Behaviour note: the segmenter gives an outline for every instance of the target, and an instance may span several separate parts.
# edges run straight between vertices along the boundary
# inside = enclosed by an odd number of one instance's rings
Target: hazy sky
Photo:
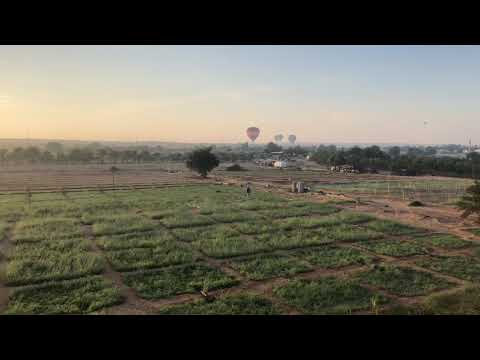
[[[249,126],[257,126],[262,130],[258,142],[269,142],[275,134],[296,134],[299,142],[466,143],[470,137],[474,143],[480,143],[480,46],[0,46],[0,138],[47,138],[101,140],[141,140],[215,142],[238,142],[246,140],[245,129]]]

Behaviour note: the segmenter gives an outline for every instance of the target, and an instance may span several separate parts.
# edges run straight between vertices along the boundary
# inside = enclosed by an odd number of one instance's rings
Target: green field
[[[437,291],[457,286],[431,273],[410,269],[408,265],[384,264],[381,256],[388,256],[399,261],[412,257],[416,265],[440,274],[448,275],[474,283],[480,281],[480,272],[477,259],[464,256],[448,256],[449,251],[473,247],[473,243],[448,234],[433,234],[426,230],[360,213],[340,209],[333,203],[318,203],[288,199],[270,192],[257,191],[248,199],[240,187],[206,184],[140,190],[69,193],[67,198],[58,193],[34,194],[29,204],[19,195],[2,195],[0,217],[0,240],[11,244],[0,259],[4,264],[0,282],[12,290],[4,314],[94,314],[108,312],[111,307],[143,309],[141,304],[150,303],[156,314],[283,314],[287,313],[322,314],[388,313],[389,309],[403,309],[398,299],[434,295]],[[174,300],[188,295],[182,304],[164,306],[162,302]],[[436,250],[446,253],[443,257],[431,256]],[[211,296],[207,302],[200,293]],[[130,291],[129,298],[122,291]],[[265,287],[255,288],[256,283]]]

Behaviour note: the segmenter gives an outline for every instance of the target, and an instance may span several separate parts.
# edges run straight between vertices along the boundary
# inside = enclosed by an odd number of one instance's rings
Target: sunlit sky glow
[[[262,130],[258,142],[268,142],[277,134],[296,134],[299,142],[418,143],[467,143],[470,137],[474,143],[480,143],[480,46],[0,46],[0,138],[32,138],[98,140],[205,142],[246,142],[245,128],[256,125]]]

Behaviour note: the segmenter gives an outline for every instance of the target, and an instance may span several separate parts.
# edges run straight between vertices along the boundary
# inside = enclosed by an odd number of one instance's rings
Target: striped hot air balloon
[[[277,134],[279,135],[275,135],[274,138],[275,142],[281,142],[283,140],[284,136],[281,134]]]
[[[253,142],[256,140],[260,133],[260,129],[256,127],[249,127],[246,132],[247,135],[249,139]]]

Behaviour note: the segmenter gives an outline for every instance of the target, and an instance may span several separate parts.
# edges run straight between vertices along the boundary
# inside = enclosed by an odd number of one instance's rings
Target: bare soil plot
[[[70,190],[94,189],[100,187],[113,188],[112,176],[109,170],[111,166],[107,164],[103,165],[42,165],[16,166],[3,169],[0,173],[0,192],[24,191],[26,187],[36,191],[58,191],[63,188]],[[144,186],[155,184],[162,185],[184,183],[201,183],[200,179],[186,170],[184,164],[181,168],[176,164],[116,164],[120,170],[115,177],[115,187]],[[174,173],[168,172],[168,168],[173,166],[181,171]]]

